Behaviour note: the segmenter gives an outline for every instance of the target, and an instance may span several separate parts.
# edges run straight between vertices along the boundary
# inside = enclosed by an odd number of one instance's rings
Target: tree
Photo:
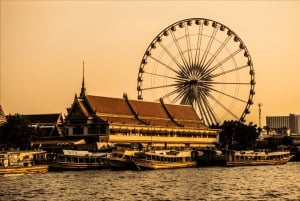
[[[241,123],[239,126],[239,130],[236,136],[235,135],[235,139],[237,143],[237,149],[241,150],[244,149],[251,149],[254,147],[257,137],[258,139],[259,133],[256,128],[256,125],[252,125],[251,122],[249,125],[245,125]]]
[[[248,126],[244,124],[239,121],[224,121],[223,125],[219,126],[221,130],[219,138],[220,143],[220,147],[223,148],[237,150],[247,149],[251,149],[254,147],[256,139],[257,139],[259,135],[259,131],[255,128],[258,126],[251,124],[250,122]]]
[[[0,132],[0,144],[4,144],[8,147],[18,148],[23,149],[28,149],[30,148],[31,134],[31,130],[28,126],[28,122],[24,119],[22,115],[18,114],[14,114],[16,115],[9,115],[7,118],[7,122],[1,127]]]

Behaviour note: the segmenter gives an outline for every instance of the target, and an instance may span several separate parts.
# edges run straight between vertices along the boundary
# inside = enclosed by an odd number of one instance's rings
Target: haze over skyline
[[[178,21],[189,18],[208,18],[224,24],[238,34],[245,43],[252,57],[256,81],[254,103],[250,109],[251,113],[246,116],[247,123],[251,121],[258,124],[258,103],[262,103],[262,125],[265,125],[265,116],[289,115],[291,113],[300,114],[298,101],[300,97],[299,88],[299,75],[300,29],[297,24],[300,17],[300,2],[295,1],[125,1],[7,1],[1,0],[0,40],[1,56],[0,68],[1,72],[0,103],[4,110],[5,114],[66,113],[66,108],[72,104],[75,93],[79,95],[82,78],[82,62],[85,61],[85,79],[87,94],[108,97],[122,98],[123,93],[127,93],[130,99],[137,99],[137,78],[140,63],[146,49],[155,36],[168,26]]]

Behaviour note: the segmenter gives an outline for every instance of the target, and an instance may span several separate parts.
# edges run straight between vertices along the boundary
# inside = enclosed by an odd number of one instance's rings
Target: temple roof
[[[89,103],[93,110],[94,111],[96,111],[96,113],[108,114],[121,115],[132,115],[132,113],[124,100],[119,98],[111,98],[107,97],[95,96],[87,95],[86,97]]]
[[[123,99],[119,98],[102,97],[100,96],[86,95],[85,100],[89,103],[85,104],[81,104],[84,113],[90,110],[87,109],[83,107],[83,105],[91,107],[90,111],[91,110],[94,111],[96,116],[101,119],[111,124],[142,124],[156,126],[162,126],[175,127],[182,126],[186,127],[207,128],[204,124],[202,124],[198,116],[192,106],[188,105],[178,105],[166,104],[154,102],[149,102],[137,100],[128,100],[126,95]]]
[[[35,123],[49,123],[53,124],[59,121],[60,119],[62,114],[60,113],[55,113],[51,114],[27,114],[22,116],[32,124]]]

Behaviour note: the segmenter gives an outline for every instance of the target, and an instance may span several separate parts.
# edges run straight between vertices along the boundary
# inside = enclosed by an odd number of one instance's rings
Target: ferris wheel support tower
[[[261,129],[261,107],[264,105],[262,103],[258,103],[259,111],[259,126]]]

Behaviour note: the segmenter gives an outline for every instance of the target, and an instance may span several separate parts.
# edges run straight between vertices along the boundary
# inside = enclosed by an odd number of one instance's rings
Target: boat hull
[[[214,159],[197,159],[197,167],[202,167],[217,166],[226,166],[226,159],[222,158],[218,159],[218,158]]]
[[[47,165],[32,165],[34,166],[20,167],[14,167],[0,168],[0,175],[20,174],[29,174],[40,173],[44,173],[48,172],[49,168],[49,166]]]
[[[111,169],[116,170],[140,170],[140,168],[134,161],[130,160],[128,160],[120,158],[111,158],[108,160],[108,164]]]
[[[89,170],[104,169],[109,167],[108,164],[94,164],[88,163],[90,164],[84,163],[80,163],[62,162],[53,162],[49,164],[49,170],[52,171],[66,171],[71,170],[69,171],[76,170]]]
[[[281,165],[285,164],[290,161],[290,159],[294,156],[289,156],[289,157],[278,160],[252,160],[234,161],[226,161],[226,166],[232,167],[235,166],[250,166],[267,165]]]
[[[269,165],[280,165],[285,164],[290,161],[293,156],[287,151],[277,151],[273,152],[265,151],[260,151],[256,152],[251,150],[249,151],[229,151],[226,156],[227,160],[226,161],[226,166],[248,166]]]
[[[184,150],[180,151],[172,150],[155,150],[157,151],[152,151],[146,152],[140,157],[135,160],[135,162],[140,168],[141,169],[150,169],[154,170],[159,169],[168,169],[187,168],[196,167],[197,165],[196,156],[196,152],[192,150]]]
[[[190,162],[173,162],[168,162],[150,161],[138,161],[137,164],[141,169],[149,170],[166,169],[170,169],[187,168],[196,167],[197,165],[196,161]]]
[[[197,166],[200,167],[217,166],[225,166],[226,164],[226,157],[221,151],[213,150],[201,150],[202,154],[197,156]]]

